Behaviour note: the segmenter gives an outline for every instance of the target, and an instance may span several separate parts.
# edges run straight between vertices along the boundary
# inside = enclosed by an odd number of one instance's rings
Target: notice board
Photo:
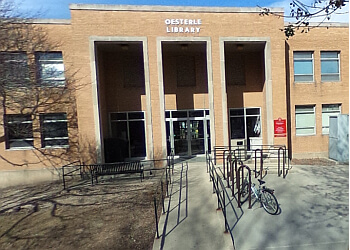
[[[274,137],[286,137],[287,132],[286,131],[286,119],[279,118],[276,120],[274,120]]]

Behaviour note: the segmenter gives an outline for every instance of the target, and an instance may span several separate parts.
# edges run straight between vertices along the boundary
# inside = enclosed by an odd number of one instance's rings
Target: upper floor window
[[[313,58],[313,52],[306,52],[302,51],[304,52],[295,52],[293,53],[294,61],[294,82],[313,82],[314,80],[314,72],[313,67],[314,69]]]
[[[329,51],[322,51],[321,54],[321,81],[323,82],[338,81],[340,80],[340,65],[339,61],[340,61],[339,57],[340,53],[339,52]]]
[[[21,115],[23,114],[17,115],[18,114],[12,115],[6,115],[5,120],[5,129],[6,147],[7,149],[18,148],[32,148],[34,139],[33,136],[32,120],[31,115]]]
[[[29,80],[29,70],[27,54],[24,52],[0,52],[0,78],[4,85],[9,86],[16,86],[16,87],[25,85]]]
[[[42,147],[65,147],[69,145],[68,140],[68,134],[67,115],[64,113],[52,113],[48,114],[40,114],[41,133]]]
[[[315,105],[303,105],[299,106],[295,106],[295,110],[296,130],[296,136],[301,135],[299,136],[308,135],[314,135],[316,132],[315,110]]]
[[[339,104],[323,104],[322,107],[322,134],[329,134],[329,117],[337,115],[341,113],[341,105]]]
[[[60,52],[37,52],[36,55],[36,59],[38,70],[38,76],[40,80],[42,85],[49,86],[64,86],[65,84],[64,66],[63,61],[62,53]]]

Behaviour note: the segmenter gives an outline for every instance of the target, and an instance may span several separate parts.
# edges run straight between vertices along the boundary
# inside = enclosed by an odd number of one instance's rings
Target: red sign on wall
[[[286,137],[286,119],[277,118],[279,119],[275,120],[274,121],[274,137]]]

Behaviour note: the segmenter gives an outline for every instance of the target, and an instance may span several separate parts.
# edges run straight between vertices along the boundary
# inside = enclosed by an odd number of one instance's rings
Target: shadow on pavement
[[[166,212],[166,216],[164,224],[162,236],[160,249],[163,249],[166,237],[179,225],[188,217],[188,164],[183,162],[180,172],[176,176],[174,175],[176,179],[172,181],[171,191],[170,191],[168,203],[168,207]],[[169,225],[169,217],[177,215],[176,224],[174,225]]]

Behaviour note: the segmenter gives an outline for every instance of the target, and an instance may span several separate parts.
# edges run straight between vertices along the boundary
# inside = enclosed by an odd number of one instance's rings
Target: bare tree
[[[295,34],[296,30],[300,30],[301,33],[307,33],[310,29],[310,22],[316,19],[318,20],[317,23],[322,24],[323,22],[331,20],[332,16],[336,14],[348,14],[348,12],[341,12],[348,3],[348,0],[313,0],[313,4],[308,4],[304,2],[297,0],[293,0],[290,4],[290,15],[281,15],[274,13],[268,8],[261,8],[261,15],[276,15],[280,17],[286,18],[290,18],[295,19],[295,22],[289,24],[283,29],[281,29],[284,33],[287,39]]]
[[[60,42],[52,41],[45,30],[40,25],[36,25],[33,18],[17,12],[16,5],[10,0],[0,0],[0,95],[1,111],[3,118],[0,124],[4,127],[5,135],[4,139],[6,148],[33,148],[37,157],[36,162],[17,162],[0,155],[2,160],[15,165],[22,165],[37,164],[45,161],[58,164],[79,159],[78,135],[75,91],[79,86],[76,74],[67,65],[63,64],[63,57],[60,51]],[[52,150],[58,148],[60,150]]]

